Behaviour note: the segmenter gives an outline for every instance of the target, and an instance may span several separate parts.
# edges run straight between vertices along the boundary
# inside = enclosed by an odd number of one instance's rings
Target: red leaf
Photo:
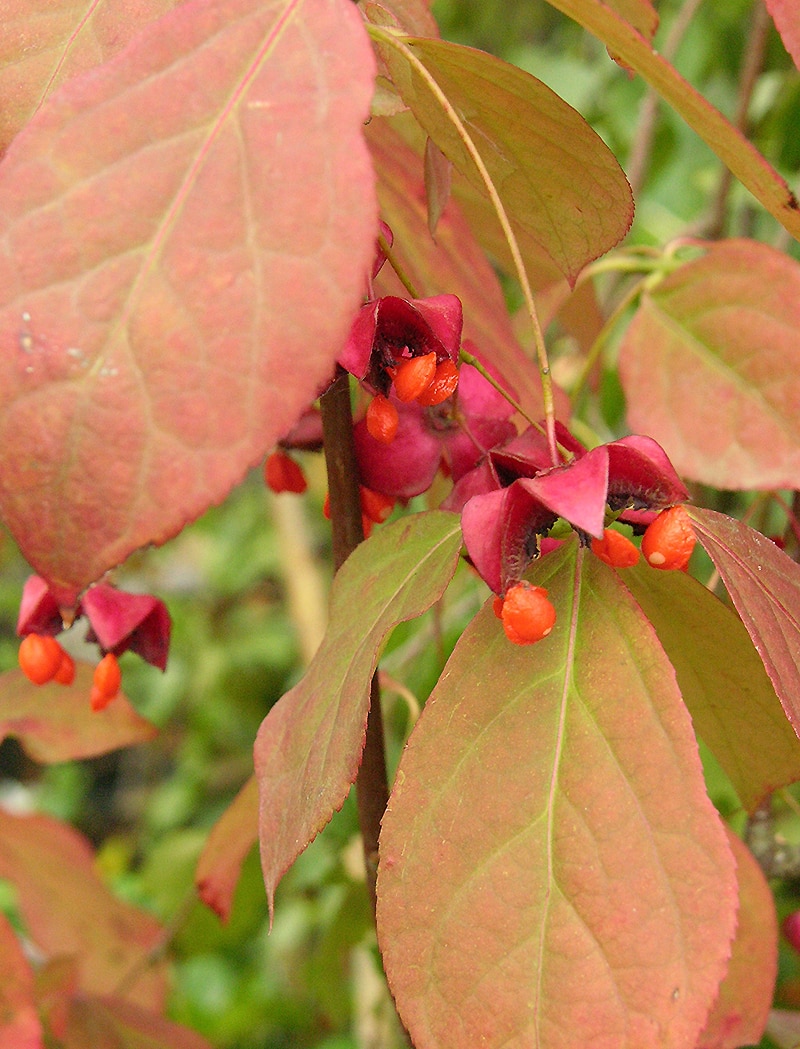
[[[196,872],[195,881],[201,899],[225,921],[229,918],[236,886],[243,862],[258,836],[258,786],[254,775],[246,783],[212,829],[201,855]]]
[[[793,59],[796,66],[800,69],[800,3],[796,0],[765,0],[767,8],[774,21],[786,49]]]
[[[347,0],[191,0],[144,30],[128,48],[91,74],[69,80],[15,139],[0,167],[0,446],[0,496],[5,517],[32,565],[55,587],[63,604],[145,542],[162,542],[226,493],[289,427],[331,372],[361,295],[373,255],[376,225],[372,167],[360,134],[372,87],[374,61],[359,15]]]
[[[714,563],[742,620],[750,635],[795,732],[800,735],[800,566],[784,554],[772,541],[740,522],[712,510],[687,507],[699,540]]]
[[[539,562],[529,579],[547,588],[558,614],[550,636],[527,649],[510,645],[488,603],[462,636],[411,736],[383,823],[378,881],[379,940],[390,985],[416,1049],[590,1046],[594,1049],[684,1049],[695,1044],[725,970],[735,920],[736,885],[733,861],[719,817],[706,795],[696,741],[671,668],[648,622],[627,593],[618,575],[572,541]]]
[[[746,845],[734,834],[728,830],[728,840],[737,863],[737,878],[739,889],[738,923],[727,973],[720,987],[718,996],[696,1049],[735,1049],[739,1047],[759,1044],[766,1026],[776,982],[778,949],[778,924],[773,895],[761,869]]]
[[[0,972],[2,976],[0,983],[0,1049],[43,1049],[42,1032],[34,1001],[34,976],[33,971],[12,928],[6,918],[0,913]]]
[[[89,699],[94,670],[85,664],[78,664],[74,681],[69,687],[53,682],[42,686],[33,685],[18,669],[0,675],[0,740],[10,736],[17,737],[28,755],[37,762],[48,764],[91,757],[150,740],[157,735],[157,728],[139,715],[122,694],[100,714],[91,710]]]
[[[64,1049],[154,1049],[211,1049],[210,1042],[196,1033],[173,1023],[161,1016],[141,1008],[121,998],[109,996],[92,996],[73,1000],[68,1027],[63,1040]]]
[[[4,0],[2,9],[3,49],[0,68],[0,154],[41,103],[61,82],[106,60],[126,45],[145,24],[156,19],[175,6],[177,0],[138,0],[134,5],[127,0],[106,0],[89,4],[66,0],[54,4],[47,0]]]
[[[788,256],[760,243],[733,239],[710,247],[704,256],[679,268],[645,296],[624,337],[620,357],[620,376],[628,401],[628,420],[632,429],[645,431],[662,444],[679,473],[717,488],[800,488],[800,374],[800,266]]]
[[[0,876],[14,883],[21,913],[31,940],[45,956],[72,955],[78,958],[81,989],[95,993],[112,993],[135,964],[158,943],[163,933],[157,922],[143,911],[112,896],[95,871],[93,853],[88,841],[67,825],[45,815],[15,817],[0,809]],[[162,963],[151,962],[131,986],[128,997],[140,1006],[159,1010],[163,1007],[166,988],[166,969]]]

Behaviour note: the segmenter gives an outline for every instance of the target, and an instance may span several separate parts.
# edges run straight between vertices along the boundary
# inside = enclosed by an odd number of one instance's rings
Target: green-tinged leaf
[[[375,120],[366,129],[367,140],[376,164],[381,213],[394,232],[395,240],[393,250],[419,293],[424,296],[445,293],[457,294],[464,305],[464,336],[475,344],[483,360],[493,366],[528,412],[536,419],[543,414],[541,387],[537,373],[515,337],[498,278],[457,203],[451,199],[439,221],[434,239],[428,228],[422,174],[422,156],[408,140],[410,136],[407,120]],[[408,295],[389,267],[384,265],[375,285],[383,293]],[[568,417],[566,398],[562,395],[557,399],[561,417]]]
[[[2,976],[0,983],[0,1049],[42,1049],[42,1031],[34,1000],[34,977],[33,970],[11,926],[5,917],[0,912],[0,972]]]
[[[714,563],[763,663],[794,730],[800,736],[800,566],[784,554],[773,542],[745,524],[712,510],[687,507],[699,540]]]
[[[357,773],[363,745],[372,676],[385,638],[397,624],[419,616],[441,596],[455,571],[461,545],[460,519],[454,514],[435,511],[404,518],[384,528],[352,553],[335,578],[331,596],[330,627],[303,680],[274,706],[261,725],[255,745],[255,764],[259,790],[259,831],[262,865],[271,909],[275,888],[282,875],[343,803]]]
[[[697,1045],[697,1049],[737,1049],[742,1046],[758,1045],[765,1029],[773,997],[777,972],[778,944],[778,922],[772,892],[761,869],[747,846],[732,832],[728,831],[728,840],[736,861],[739,898],[736,934],[732,943],[732,952],[726,975],[720,987],[717,999]]]
[[[624,337],[620,353],[620,375],[628,400],[628,421],[633,429],[649,433],[664,446],[679,473],[718,488],[800,488],[800,265],[786,255],[756,241],[732,240],[711,246],[703,257],[685,264],[645,295]]]
[[[784,1009],[773,1009],[770,1013],[766,1029],[769,1036],[780,1049],[797,1049],[800,1044],[800,1011],[795,1011]]]
[[[121,694],[101,712],[92,711],[89,700],[93,671],[86,665],[77,665],[74,683],[69,687],[54,683],[41,686],[32,684],[19,670],[9,671],[0,676],[0,741],[10,735],[16,737],[32,759],[45,764],[87,758],[153,739],[157,734],[157,728],[138,714],[125,697]]]
[[[191,0],[144,28],[129,46],[94,71],[70,79],[46,102],[9,147],[0,168],[0,494],[3,514],[29,561],[67,605],[88,584],[143,544],[163,542],[227,493],[289,428],[328,378],[361,298],[374,247],[376,216],[373,168],[361,133],[373,86],[374,60],[359,14],[350,0]]]
[[[208,838],[197,866],[195,881],[201,899],[225,921],[229,918],[235,889],[238,882],[242,864],[258,836],[258,786],[254,775],[244,785],[234,800],[214,826]]]
[[[546,587],[559,615],[551,635],[529,648],[511,646],[488,604],[462,635],[408,742],[383,824],[378,882],[379,941],[392,991],[416,1049],[510,1049],[588,1046],[598,1049],[684,1049],[695,1044],[724,973],[737,910],[735,868],[722,824],[706,793],[695,737],[670,664],[651,627],[614,572],[572,542],[540,561],[529,578]]]
[[[486,194],[486,183],[464,138],[466,134],[479,155],[513,226],[534,241],[571,282],[583,266],[615,245],[626,234],[633,216],[633,203],[628,182],[612,153],[579,114],[540,81],[517,68],[483,52],[438,40],[394,36],[387,31],[372,29],[398,91],[428,135],[475,188]]]
[[[643,77],[706,143],[762,205],[796,238],[800,239],[800,204],[786,182],[737,128],[683,78],[672,65],[655,50],[650,42],[602,0],[547,0],[551,5],[573,19],[604,42],[616,59]]]
[[[0,41],[0,154],[47,95],[66,79],[101,63],[123,48],[143,26],[176,6],[176,0],[139,0],[134,5],[126,0],[103,0],[86,5],[76,0],[4,0],[2,7],[2,37]]]
[[[68,1025],[63,1041],[64,1049],[156,1049],[211,1049],[211,1044],[196,1033],[173,1023],[161,1016],[138,1007],[121,998],[109,996],[91,996],[78,998],[71,1004]]]
[[[94,854],[88,841],[67,825],[44,815],[17,817],[0,810],[0,877],[13,882],[27,933],[45,959],[67,954],[77,957],[80,987],[85,992],[103,994],[115,992],[122,979],[160,942],[163,932],[157,921],[143,911],[114,897],[97,875],[94,864]],[[168,977],[164,963],[150,958],[125,994],[130,1000],[144,1008],[159,1010],[163,1008]]]
[[[744,807],[751,813],[772,790],[800,780],[800,743],[784,711],[749,636],[738,617],[695,579],[681,572],[656,571],[642,561],[635,567],[619,575],[653,626],[675,670],[682,695],[691,715],[698,734],[713,752],[730,779]]]

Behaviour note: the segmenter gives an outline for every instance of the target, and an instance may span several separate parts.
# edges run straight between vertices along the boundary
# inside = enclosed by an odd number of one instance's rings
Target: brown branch
[[[332,385],[321,398],[320,403],[329,491],[334,563],[337,571],[364,537],[359,494],[359,478],[354,443],[349,381],[347,373],[340,371]],[[371,683],[371,698],[361,763],[356,781],[356,797],[365,858],[367,886],[374,915],[377,903],[376,888],[378,845],[381,819],[388,800],[389,793],[379,687],[376,672]]]

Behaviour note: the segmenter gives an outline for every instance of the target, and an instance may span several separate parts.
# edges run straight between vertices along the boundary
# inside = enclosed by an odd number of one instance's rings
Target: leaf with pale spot
[[[191,0],[144,29],[128,47],[91,73],[71,78],[46,102],[9,148],[0,168],[0,496],[4,517],[30,562],[65,603],[143,544],[163,542],[227,493],[287,430],[330,375],[361,296],[374,248],[376,217],[372,167],[360,130],[368,112],[375,65],[358,11],[346,0]]]

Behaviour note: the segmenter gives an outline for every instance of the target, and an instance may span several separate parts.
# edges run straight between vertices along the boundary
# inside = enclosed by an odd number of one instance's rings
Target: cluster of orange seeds
[[[424,407],[432,407],[442,403],[456,391],[459,378],[458,368],[449,357],[437,365],[436,352],[401,360],[395,367],[386,369],[392,379],[396,396],[403,403],[416,402]],[[365,419],[367,430],[374,439],[384,444],[390,444],[396,437],[399,421],[397,409],[387,397],[378,393],[368,405]]]
[[[550,634],[556,621],[556,610],[547,597],[548,591],[525,581],[510,586],[504,596],[495,596],[493,605],[496,616],[501,619],[504,631],[509,640],[518,645],[533,644]],[[695,536],[688,513],[683,506],[673,506],[661,512],[648,527],[643,536],[642,552],[650,566],[663,570],[686,570],[696,542]],[[605,529],[602,539],[592,539],[591,549],[601,560],[615,568],[630,567],[638,563],[640,553],[636,546],[621,533],[611,529]]]
[[[21,670],[32,683],[41,685],[54,681],[64,685],[72,685],[75,675],[75,662],[54,637],[32,633],[24,636],[19,646],[18,659]],[[121,672],[116,656],[108,652],[95,667],[90,703],[93,710],[101,710],[115,698],[121,688]]]

